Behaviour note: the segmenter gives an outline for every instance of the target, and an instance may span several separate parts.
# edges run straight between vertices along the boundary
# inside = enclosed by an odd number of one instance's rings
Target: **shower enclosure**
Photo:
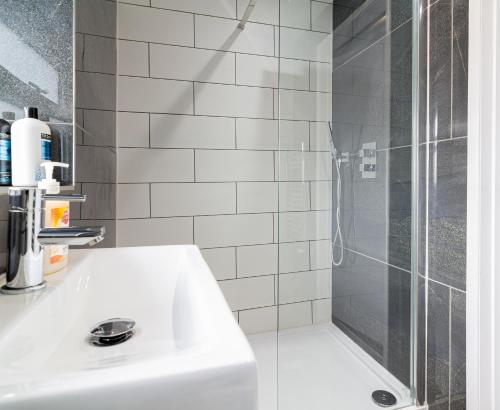
[[[261,367],[261,409],[297,410],[315,409],[365,410],[387,405],[395,409],[414,405],[415,383],[414,353],[415,299],[414,275],[415,247],[416,183],[414,129],[415,84],[413,67],[417,50],[413,3],[409,0],[342,0],[302,1],[280,0],[280,28],[275,32],[279,52],[279,89],[275,91],[275,109],[278,114],[280,143],[275,159],[279,164],[279,209],[275,221],[279,242],[279,271],[276,288],[278,334],[251,339]]]

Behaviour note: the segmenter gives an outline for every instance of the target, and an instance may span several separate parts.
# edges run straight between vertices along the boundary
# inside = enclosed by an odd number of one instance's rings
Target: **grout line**
[[[361,55],[365,53],[370,48],[392,36],[393,34],[394,33],[405,25],[411,22],[413,18],[411,17],[389,32],[372,43],[366,46],[353,56],[349,58],[341,64],[332,68],[332,72],[334,72],[339,69],[345,66]]]
[[[434,279],[430,277],[429,276],[429,281],[433,282],[440,285],[451,289],[461,293],[464,294],[468,293],[467,292],[461,289],[455,287]]]
[[[450,132],[450,138],[453,138],[454,108],[454,46],[453,48],[454,42],[454,0],[450,0],[451,5],[450,9],[451,13],[450,34],[450,78]]]
[[[193,45],[195,49],[196,47],[196,14],[193,13]]]
[[[184,48],[222,53],[231,53],[243,55],[257,56],[262,57],[280,59],[303,62],[311,62],[331,65],[331,61],[318,60],[314,60],[310,59],[287,56],[279,56],[274,54],[262,54],[243,51],[235,51],[223,49],[219,49],[203,47],[198,46],[198,47],[189,46],[181,44],[173,43],[168,43],[153,41],[140,40],[125,38],[121,38],[115,39],[115,38],[99,36],[105,38],[114,39],[123,42],[148,43],[169,47],[173,47]],[[379,71],[384,71],[379,69],[373,69]]]
[[[313,26],[312,21],[312,1],[310,1],[309,4],[309,14],[310,12],[309,21],[309,29],[312,31]],[[281,8],[281,5],[280,6]]]
[[[84,33],[82,36],[82,53],[81,58],[82,70],[86,69],[85,68],[85,63],[86,45],[86,36]],[[77,71],[76,68],[75,71]]]
[[[148,48],[148,77],[151,78],[151,56],[150,45],[152,45],[148,42],[147,44]]]
[[[218,15],[199,13],[193,13],[193,11],[180,10],[176,9],[154,6],[150,6],[137,4],[127,3],[121,3],[130,6],[144,8],[149,8],[166,11],[185,14],[189,14],[223,20],[232,21],[235,23],[239,23],[239,18],[227,17]],[[326,32],[315,30],[311,30],[305,29],[298,27],[281,25],[277,26],[271,23],[266,23],[253,20],[249,20],[248,23],[255,25],[271,27],[281,27],[293,29],[308,32],[327,34],[331,34],[330,32]]]
[[[411,271],[408,270],[403,268],[396,265],[391,264],[387,262],[383,261],[379,259],[365,254],[351,249],[344,246],[344,250],[346,250],[352,253],[357,254],[380,263],[397,269],[405,272],[411,274]]]

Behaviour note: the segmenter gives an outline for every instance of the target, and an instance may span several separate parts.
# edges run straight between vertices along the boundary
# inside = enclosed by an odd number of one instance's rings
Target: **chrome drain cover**
[[[97,346],[110,346],[122,343],[126,341],[132,337],[134,333],[135,323],[133,320],[124,318],[113,318],[97,323],[90,332],[91,334],[91,343]]]
[[[372,398],[374,402],[378,405],[382,407],[390,407],[396,404],[397,400],[395,396],[391,393],[387,391],[383,390],[377,390],[372,393]]]

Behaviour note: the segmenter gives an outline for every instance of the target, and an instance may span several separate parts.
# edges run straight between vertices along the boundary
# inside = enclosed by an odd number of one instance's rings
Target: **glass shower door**
[[[359,410],[379,408],[379,403],[401,409],[413,403],[413,334],[412,205],[416,199],[412,196],[413,110],[413,6],[411,1],[369,0],[316,1],[280,0],[278,109],[280,142],[278,154],[279,211],[277,217],[279,243],[277,372],[279,410],[325,409]]]

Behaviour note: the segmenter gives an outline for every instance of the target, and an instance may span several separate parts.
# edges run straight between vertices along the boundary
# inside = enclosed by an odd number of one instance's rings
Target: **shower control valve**
[[[360,170],[362,179],[376,179],[376,167],[377,159],[376,142],[369,143],[362,144],[362,149],[358,152],[361,159]]]
[[[349,162],[350,154],[349,152],[345,153],[342,153],[340,157],[339,159],[338,157],[338,162],[341,163],[347,163]]]

